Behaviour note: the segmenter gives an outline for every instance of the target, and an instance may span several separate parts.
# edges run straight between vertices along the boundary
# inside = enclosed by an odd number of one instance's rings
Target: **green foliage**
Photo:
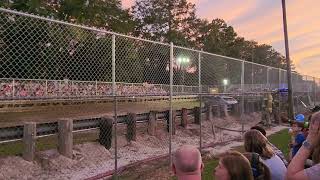
[[[137,0],[135,5],[133,7],[133,13],[135,18],[138,23],[136,30],[136,34],[149,39],[166,42],[172,42],[179,45],[191,47],[194,39],[193,35],[194,35],[196,30],[194,24],[197,20],[195,13],[195,4],[190,3],[186,0]]]
[[[82,24],[89,26],[94,26],[100,28],[117,32],[127,34],[133,31],[135,24],[130,14],[128,9],[122,9],[120,0],[107,0],[109,1],[101,0],[13,0],[1,3],[0,5],[4,7],[15,9],[25,12],[38,14],[43,16],[56,18],[57,19],[75,23]]]
[[[0,6],[19,10],[25,12],[37,14],[74,23],[101,28],[108,30],[163,42],[172,42],[177,45],[201,49],[212,53],[241,59],[252,62],[276,67],[285,68],[285,58],[270,45],[260,44],[254,41],[248,41],[238,36],[234,29],[222,19],[214,19],[210,22],[197,17],[195,5],[185,0],[137,0],[131,10],[122,8],[120,0],[8,0],[0,2]],[[54,24],[34,19],[30,24],[30,19],[0,15],[1,28],[0,39],[6,44],[0,50],[1,55],[4,56],[3,67],[0,71],[1,77],[48,79],[100,80],[111,81],[111,36],[98,33],[78,28]],[[168,83],[169,75],[168,67],[170,58],[170,52],[168,47],[160,47],[156,44],[143,43],[125,38],[117,37],[116,41],[117,73],[117,81],[134,82]],[[227,78],[233,83],[240,84],[241,68],[239,64],[223,58],[203,55],[201,80],[203,84],[210,85],[214,84],[221,85],[222,79]],[[183,75],[187,85],[193,85],[197,80],[198,68],[196,72]],[[174,84],[181,84],[182,71],[175,69]],[[197,62],[193,61],[191,66],[197,67]],[[259,68],[254,73],[258,74]]]

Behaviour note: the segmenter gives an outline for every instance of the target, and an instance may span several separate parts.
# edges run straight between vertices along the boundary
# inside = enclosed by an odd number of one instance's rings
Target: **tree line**
[[[55,19],[102,29],[119,33],[166,43],[172,42],[176,45],[197,49],[216,54],[227,56],[278,68],[285,68],[285,57],[271,46],[254,41],[238,36],[233,27],[229,25],[222,19],[217,18],[210,21],[199,18],[196,14],[196,6],[186,0],[136,0],[135,4],[129,9],[122,8],[121,0],[7,0],[0,2],[0,6]],[[0,77],[5,78],[66,79],[79,80],[93,80],[110,81],[112,77],[111,73],[112,57],[110,49],[112,43],[110,35],[78,28],[55,24],[39,20],[31,20],[25,17],[19,17],[1,13],[0,18],[0,57],[3,65],[0,69]],[[116,73],[117,81],[161,83],[169,83],[169,74],[168,70],[170,51],[168,47],[151,43],[144,43],[126,38],[116,37]],[[231,62],[219,57],[204,56],[201,67],[203,84],[221,84],[221,79],[227,78],[234,83],[239,83],[241,74],[239,64]],[[182,68],[177,63],[174,70],[175,75],[174,80],[176,84],[196,85],[198,73],[197,55],[180,50],[175,51],[190,55],[191,61],[187,68]],[[250,67],[247,71],[249,75],[265,73],[261,68]],[[179,54],[175,54],[177,59]]]

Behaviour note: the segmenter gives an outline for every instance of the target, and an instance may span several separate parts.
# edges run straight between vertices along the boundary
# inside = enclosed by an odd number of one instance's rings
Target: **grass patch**
[[[0,145],[0,156],[22,155],[23,151],[23,143],[20,139],[20,141],[5,143]],[[58,139],[57,135],[52,135],[54,136],[50,136],[39,138],[36,141],[36,150],[38,151],[42,151],[50,149],[56,149],[58,146]],[[74,133],[74,145],[79,144],[81,144],[86,142],[90,142],[97,141],[98,137],[98,133],[96,132],[86,132],[84,133]]]
[[[214,170],[218,164],[219,161],[216,159],[217,160],[213,160],[211,161],[205,162],[205,166],[204,170],[202,174],[202,178],[203,180],[212,179]]]
[[[288,129],[284,129],[279,132],[269,136],[268,138],[270,142],[280,149],[282,151],[286,158],[288,158],[289,151],[288,144],[290,140],[290,136],[288,132]]]

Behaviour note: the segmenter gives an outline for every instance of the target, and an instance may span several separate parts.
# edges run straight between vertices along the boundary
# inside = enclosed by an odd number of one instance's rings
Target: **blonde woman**
[[[220,156],[219,163],[217,167],[215,169],[214,175],[216,180],[254,180],[250,163],[246,157],[245,157],[240,153],[236,151],[228,151]]]
[[[259,154],[262,160],[268,167],[270,171],[272,180],[284,180],[285,178],[286,172],[287,170],[283,162],[274,152],[269,142],[265,136],[258,131],[256,130],[251,130],[247,132],[246,132],[244,136],[244,146],[246,151],[249,152],[253,152]]]

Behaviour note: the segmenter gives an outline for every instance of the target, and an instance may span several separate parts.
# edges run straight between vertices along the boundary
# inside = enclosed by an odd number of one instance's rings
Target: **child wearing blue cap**
[[[305,140],[305,136],[302,130],[304,126],[304,122],[299,119],[298,121],[296,118],[296,121],[292,122],[291,126],[292,132],[292,141],[289,145],[289,146],[291,149],[291,153],[290,155],[291,159],[293,158],[298,151],[302,145],[302,144]]]

